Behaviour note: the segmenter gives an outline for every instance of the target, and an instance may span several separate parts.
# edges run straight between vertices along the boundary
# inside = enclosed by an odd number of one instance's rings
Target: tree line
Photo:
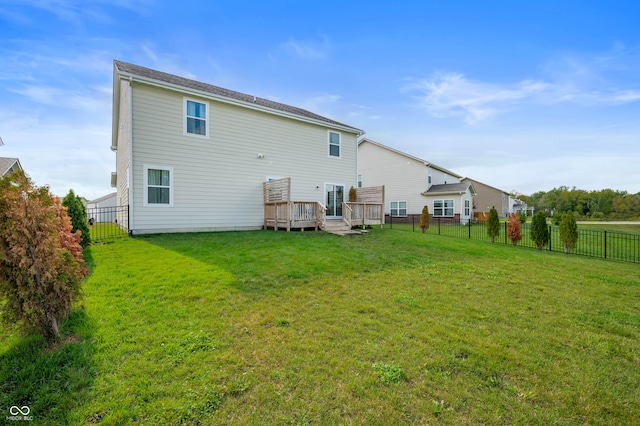
[[[589,191],[578,189],[574,187],[561,186],[548,191],[542,191],[536,192],[529,196],[516,193],[516,197],[534,207],[536,211],[544,211],[549,216],[561,218],[562,214],[572,211],[579,219],[602,219],[619,220],[640,219],[640,193],[630,194],[625,191],[606,189]]]

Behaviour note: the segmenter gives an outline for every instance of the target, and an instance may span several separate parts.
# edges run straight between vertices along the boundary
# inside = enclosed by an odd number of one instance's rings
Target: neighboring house
[[[117,190],[117,205],[129,207],[129,224],[118,223],[134,233],[260,229],[264,225],[263,182],[283,178],[291,178],[290,199],[320,203],[326,206],[326,219],[341,218],[342,200],[346,200],[349,188],[356,185],[357,163],[357,139],[363,131],[299,108],[119,61],[114,61],[112,150],[116,152],[116,171],[112,176],[112,184]]]
[[[505,217],[509,214],[523,210],[527,211],[528,215],[533,209],[529,207],[523,202],[513,197],[505,191],[467,177],[462,179],[463,182],[468,182],[472,183],[477,192],[477,194],[474,200],[475,206],[474,211],[484,213],[485,217],[493,206],[501,217]]]
[[[0,177],[8,175],[14,172],[19,170],[23,170],[18,158],[12,158],[0,157]]]
[[[88,220],[92,223],[97,222],[116,222],[118,210],[117,207],[117,191],[91,201],[87,201],[86,206]]]
[[[419,216],[424,206],[427,205],[432,218],[459,220],[466,224],[472,217],[474,189],[472,183],[462,183],[459,175],[429,162],[365,138],[358,143],[358,186],[370,186],[385,185],[385,214],[393,216],[394,221],[399,220],[411,222],[419,220],[414,216]]]

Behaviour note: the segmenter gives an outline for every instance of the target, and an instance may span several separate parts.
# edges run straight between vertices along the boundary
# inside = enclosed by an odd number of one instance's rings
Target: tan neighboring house
[[[12,158],[0,157],[0,177],[9,175],[14,172],[19,170],[23,170],[18,158]]]
[[[260,229],[266,222],[266,182],[288,178],[287,197],[312,203],[302,207],[305,214],[315,214],[315,206],[323,206],[327,219],[340,219],[349,188],[356,185],[357,163],[357,138],[363,134],[361,130],[305,110],[262,98],[116,60],[113,70],[112,150],[116,152],[116,172],[112,173],[111,183],[116,189],[116,201],[119,206],[129,206],[129,224],[118,223],[135,234],[159,232],[238,230]]]
[[[476,212],[484,213],[485,217],[489,212],[491,207],[495,207],[500,217],[505,217],[510,214],[522,210],[526,211],[530,216],[534,209],[520,200],[515,198],[505,191],[467,177],[461,181],[472,183],[477,192],[477,194],[474,200]]]
[[[462,176],[422,159],[400,151],[363,137],[358,144],[358,186],[372,186],[385,185],[385,214],[393,217],[393,221],[416,221],[426,204],[433,219],[460,221],[465,224],[472,218],[475,190],[471,182],[461,182]]]

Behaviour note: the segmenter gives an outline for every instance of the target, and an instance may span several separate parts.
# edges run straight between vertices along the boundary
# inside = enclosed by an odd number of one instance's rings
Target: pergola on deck
[[[275,230],[282,229],[286,230],[312,228],[316,230],[325,228],[327,222],[326,213],[326,208],[322,203],[315,201],[290,201],[291,187],[291,177],[263,182],[264,210],[264,229],[271,228]],[[357,202],[342,202],[342,222],[348,227],[372,225],[384,226],[384,186],[378,187],[356,188]]]

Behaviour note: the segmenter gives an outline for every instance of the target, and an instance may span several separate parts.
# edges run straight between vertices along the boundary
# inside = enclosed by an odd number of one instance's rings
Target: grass
[[[579,237],[576,245],[570,253],[587,256],[611,259],[636,263],[640,263],[640,231],[640,225],[617,225],[613,224],[588,225],[578,224]],[[490,238],[487,233],[485,224],[473,224],[470,229],[467,225],[455,224],[439,224],[433,222],[426,233],[491,242]],[[551,226],[551,250],[564,253],[565,249],[561,241],[558,226]],[[517,245],[536,249],[536,245],[531,238],[530,223],[522,224],[522,239]],[[416,232],[421,232],[420,228],[409,224],[396,223],[391,226],[393,231]],[[507,239],[506,222],[501,222],[500,234],[494,242],[498,243],[511,244]],[[549,244],[544,248],[549,251]],[[637,232],[629,232],[635,229]]]
[[[160,235],[117,240],[113,243],[93,246],[87,251],[92,272],[85,285],[84,309],[78,309],[64,327],[65,341],[49,347],[38,337],[21,338],[10,326],[0,333],[0,407],[29,405],[34,424],[434,424],[633,424],[640,416],[640,274],[637,265],[418,233],[373,230],[365,237],[339,237],[322,233],[251,232]]]

